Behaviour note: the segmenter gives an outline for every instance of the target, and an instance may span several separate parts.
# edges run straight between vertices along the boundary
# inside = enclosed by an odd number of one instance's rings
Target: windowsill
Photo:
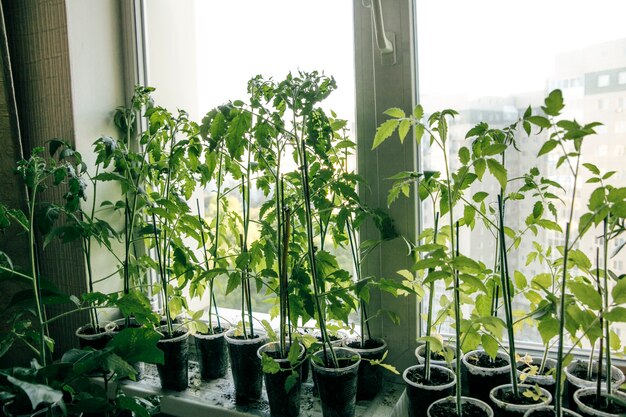
[[[161,413],[177,417],[215,417],[252,416],[269,417],[269,409],[264,389],[262,398],[257,402],[247,406],[236,405],[234,399],[234,389],[231,377],[229,372],[226,377],[210,382],[200,381],[197,362],[190,362],[189,377],[189,388],[183,392],[165,391],[161,390],[155,365],[146,365],[146,373],[140,381],[126,381],[122,383],[122,388],[126,394],[142,397],[157,395],[161,397]],[[382,390],[374,400],[357,402],[355,417],[387,417],[392,415],[404,390],[404,386],[386,380]],[[303,384],[301,398],[301,417],[322,417],[321,406],[318,397],[313,396],[311,379]]]

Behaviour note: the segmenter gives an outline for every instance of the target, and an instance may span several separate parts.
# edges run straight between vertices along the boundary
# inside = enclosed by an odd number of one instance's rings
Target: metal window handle
[[[374,27],[375,34],[377,46],[382,54],[389,54],[394,53],[394,46],[392,42],[388,39],[385,29],[383,17],[381,4],[381,0],[371,0],[370,5],[372,12]]]

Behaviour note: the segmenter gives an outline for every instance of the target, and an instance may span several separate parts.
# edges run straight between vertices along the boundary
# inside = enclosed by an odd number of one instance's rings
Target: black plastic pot
[[[214,327],[214,334],[205,334],[197,333],[193,335],[195,343],[200,370],[201,380],[208,381],[223,377],[226,373],[228,368],[228,350],[226,342],[224,338],[224,333],[229,329],[218,329]]]
[[[331,345],[334,347],[343,347],[346,336],[339,333],[336,335],[331,335]],[[312,333],[316,337],[317,341],[312,347],[313,351],[318,348],[321,348],[322,342],[321,343],[322,338],[318,330]],[[319,394],[317,386],[317,382],[313,374],[312,379],[313,383],[312,392],[315,397],[319,397]],[[310,359],[309,364],[310,366]]]
[[[235,399],[238,404],[246,403],[259,399],[261,395],[263,382],[261,361],[257,355],[257,350],[268,341],[265,333],[255,332],[255,337],[246,339],[239,336],[235,336],[235,330],[229,330],[224,336],[228,346],[232,376],[235,388]]]
[[[573,396],[574,400],[574,404],[570,404],[570,408],[575,404],[577,410],[580,415],[584,417],[619,417],[625,415],[625,410],[602,411],[595,408],[592,404],[590,400],[593,400],[596,394],[596,388],[585,388],[583,389],[578,389]],[[611,393],[620,398],[622,401],[626,401],[626,394],[616,390]],[[606,394],[606,390],[603,389],[601,393]]]
[[[585,388],[595,388],[597,384],[598,364],[596,361],[592,365],[592,373],[595,377],[591,380],[586,379],[586,371],[588,367],[588,361],[574,360],[565,368],[565,372],[567,379],[567,392],[568,404],[573,408],[574,400],[574,394],[578,389]],[[612,387],[616,392],[623,383],[625,380],[625,374],[618,368],[612,365],[611,374]],[[603,374],[602,389],[606,389],[606,379],[605,375],[606,369],[603,365],[602,376]]]
[[[511,394],[513,389],[511,384],[504,384],[493,389],[490,393],[490,401],[496,417],[523,417],[527,411],[550,404],[552,397],[550,393],[545,389],[540,387],[541,392],[544,399],[533,404],[515,404],[517,403],[507,401],[506,396]],[[518,384],[519,396],[523,396],[523,392],[530,390],[534,391],[535,387],[531,385],[523,384]]]
[[[453,395],[456,384],[456,377],[454,372],[448,368],[438,365],[431,365],[431,375],[437,374],[437,379],[443,382],[447,376],[450,381],[446,383],[433,385],[427,385],[413,380],[411,376],[416,372],[423,374],[424,370],[424,365],[415,365],[405,369],[403,376],[406,387],[406,393],[408,401],[408,413],[409,417],[425,417],[427,414],[427,410],[430,405],[437,400]]]
[[[491,407],[486,402],[470,397],[461,397],[461,401],[463,412],[463,416],[480,417],[494,417],[494,413]],[[456,405],[456,396],[451,396],[436,401],[430,405],[430,406],[427,410],[427,417],[448,417]],[[478,413],[468,411],[468,406],[473,407]]]
[[[554,406],[542,406],[527,411],[524,417],[555,417]],[[581,415],[567,408],[563,408],[563,417],[582,417]]]
[[[280,358],[278,354],[280,346],[278,342],[271,342],[260,347],[257,351],[257,355],[261,360],[263,352],[273,358],[279,365],[281,370],[275,374],[264,373],[264,379],[270,410],[271,417],[296,417],[300,414],[301,378],[301,363],[292,369],[291,365],[287,359]],[[298,375],[295,384],[291,387],[289,391],[286,391],[285,383],[295,370]],[[304,345],[300,344],[301,351],[300,360],[304,357],[305,351]]]
[[[164,364],[157,364],[157,368],[162,388],[177,391],[182,391],[188,387],[188,343],[189,333],[188,329],[182,326],[175,326],[173,334],[171,338],[167,336],[167,327],[162,327],[158,330],[165,335],[157,344],[157,347],[164,352]]]
[[[75,333],[75,334],[79,340],[79,345],[81,349],[88,347],[98,350],[103,349],[112,338],[112,331],[114,327],[114,323],[100,324],[100,332],[94,332],[92,324],[87,324],[78,328]]]
[[[438,358],[433,358],[431,354],[431,362],[430,360],[431,365],[436,365],[450,368],[454,370],[456,366],[456,360],[454,359],[449,363],[448,363],[440,357]],[[425,360],[424,356],[426,345],[422,344],[417,347],[415,351],[415,355],[419,364],[424,364]],[[453,343],[451,343],[446,346],[446,349],[450,349],[454,352],[456,351],[455,348],[456,345]]]
[[[354,350],[346,348],[333,348],[334,352],[339,362],[340,368],[334,368],[324,360],[324,351],[320,350],[314,353],[315,359],[311,361],[314,378],[317,382],[322,407],[323,417],[353,417],[355,412],[356,397],[359,365],[361,361],[359,354]],[[327,348],[327,354],[330,354]]]
[[[475,350],[467,353],[463,356],[462,360],[467,370],[468,385],[469,396],[487,402],[489,401],[489,395],[491,390],[496,387],[510,382],[510,365],[508,362],[508,356],[503,352],[498,352],[496,358],[497,362],[506,363],[504,366],[490,367],[481,366],[485,363],[491,362],[489,356],[482,350]]]
[[[383,369],[381,366],[371,365],[369,361],[362,360],[359,366],[357,393],[357,400],[371,400],[379,393],[382,388],[383,380]],[[358,352],[362,359],[373,360],[381,360],[387,349],[387,343],[382,339],[365,340],[365,346],[361,347],[360,341],[354,341],[346,344],[347,347]]]

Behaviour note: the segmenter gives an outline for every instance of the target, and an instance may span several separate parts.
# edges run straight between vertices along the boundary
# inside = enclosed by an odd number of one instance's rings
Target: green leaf
[[[286,378],[284,388],[285,386],[285,392],[288,393],[295,386],[298,381],[298,376],[299,376],[297,372],[294,371]]]
[[[414,118],[419,120],[420,119],[423,117],[424,113],[423,107],[419,104],[414,108],[413,113]]]
[[[398,126],[399,120],[395,119],[391,119],[382,123],[377,129],[372,147],[372,150],[376,148],[388,138],[390,137]]]
[[[626,322],[626,308],[618,306],[613,308],[609,311],[604,314],[604,318],[609,321],[614,322]]]
[[[544,128],[550,128],[551,125],[550,121],[546,118],[542,116],[532,116],[525,118],[525,120],[543,129]]]
[[[620,201],[618,202],[613,204],[611,211],[616,217],[622,218],[626,218],[626,201]]]
[[[476,160],[475,159],[474,166],[475,172],[480,181],[482,178],[486,170],[486,164],[485,159],[481,158]]]
[[[475,216],[476,211],[472,206],[466,205],[464,208],[464,220],[466,225],[470,225],[473,223]]]
[[[7,380],[25,393],[31,402],[32,408],[34,410],[38,408],[40,404],[55,404],[63,399],[63,393],[46,385],[32,383],[20,380],[11,376],[7,376]]]
[[[596,175],[600,175],[600,171],[598,167],[596,165],[589,163],[583,163],[582,165],[587,168],[590,172]]]
[[[142,327],[138,328],[127,328],[119,332],[106,346],[112,347],[115,353],[123,358],[129,363],[142,362],[163,364],[164,358],[164,354],[162,350],[157,347],[157,343],[162,337],[159,333],[152,329]]]
[[[383,112],[387,115],[394,118],[404,118],[406,117],[405,113],[402,109],[395,107],[397,108],[390,108]]]
[[[134,367],[127,362],[119,356],[115,354],[109,354],[105,358],[106,369],[115,373],[118,379],[129,377],[134,380],[137,373]]]
[[[275,374],[279,372],[280,370],[280,366],[277,361],[270,357],[264,352],[262,354],[262,368],[263,372],[271,374]]]
[[[486,353],[492,358],[496,357],[499,347],[499,345],[497,341],[494,337],[486,333],[481,335],[481,344]]]
[[[502,189],[506,189],[507,179],[507,171],[505,167],[501,163],[491,157],[490,159],[487,159],[487,165],[490,172],[498,181]]]
[[[483,191],[480,191],[475,194],[474,193],[473,199],[476,203],[483,201],[489,195],[488,193]]]
[[[626,200],[626,187],[622,187],[620,188],[613,188],[609,193],[607,198],[609,202],[614,203],[615,203]]]
[[[459,159],[463,165],[467,165],[469,163],[470,159],[470,153],[468,148],[466,147],[462,147],[459,149],[458,156],[459,154]]]
[[[516,288],[521,290],[526,288],[528,284],[527,285],[527,280],[523,273],[515,269],[514,274],[514,279]]]
[[[288,354],[288,358],[287,358],[289,362],[292,366],[296,364],[297,364],[299,358],[301,353],[301,348],[300,344],[296,342],[291,344],[290,347]]]
[[[130,397],[123,395],[119,395],[116,399],[119,406],[121,410],[128,410],[132,412],[135,417],[150,417],[150,413],[146,409],[136,398]]]
[[[558,320],[551,316],[546,316],[541,319],[538,325],[538,330],[545,346],[548,342],[559,334],[560,325]]]
[[[550,139],[551,140],[546,141],[541,148],[537,156],[541,156],[548,153],[554,149],[558,144],[558,141]]]
[[[417,342],[430,343],[431,350],[434,352],[439,352],[443,349],[443,345],[442,341],[438,338],[433,336],[422,336],[417,339]]]
[[[401,121],[398,130],[398,134],[401,142],[402,144],[409,131],[410,130],[411,124],[410,120],[406,119],[405,119]]]
[[[471,273],[472,272],[481,272],[482,270],[481,266],[474,260],[463,255],[457,255],[451,263],[453,268],[462,271]]]
[[[613,300],[614,304],[622,304],[626,303],[626,278],[623,278],[618,281],[613,288],[611,293]]]
[[[602,300],[600,294],[596,291],[594,287],[590,285],[585,283],[575,282],[570,282],[569,287],[575,297],[581,302],[590,308],[594,310],[600,310],[602,306]]]
[[[541,106],[544,113],[550,116],[559,116],[560,112],[564,107],[563,98],[561,90],[556,89],[551,92],[545,100],[545,106]]]

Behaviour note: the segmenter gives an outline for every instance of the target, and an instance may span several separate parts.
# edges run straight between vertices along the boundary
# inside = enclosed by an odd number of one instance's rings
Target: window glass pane
[[[450,127],[450,153],[453,165],[459,148],[468,144],[464,134],[480,120],[494,127],[504,127],[521,117],[528,105],[538,110],[548,92],[557,87],[563,91],[566,107],[566,117],[586,123],[599,120],[606,126],[598,129],[598,135],[589,139],[583,149],[584,162],[595,163],[604,172],[614,170],[613,184],[618,187],[626,185],[623,166],[623,145],[626,140],[626,116],[622,109],[626,92],[623,81],[626,64],[626,29],[621,21],[626,12],[626,3],[602,0],[592,6],[582,1],[528,1],[513,10],[510,3],[491,0],[466,1],[460,0],[415,0],[418,37],[419,100],[427,112],[449,108],[459,110],[459,115]],[[545,140],[545,135],[538,139],[521,133],[516,138],[521,152],[507,152],[508,178],[514,178],[537,166],[545,177],[559,182],[569,191],[572,185],[571,176],[565,168],[555,169],[556,157],[537,157],[538,150]],[[563,244],[563,234],[553,231],[540,231],[536,237],[528,236],[518,249],[510,252],[510,270],[522,272],[528,279],[545,271],[545,265],[527,261],[528,254],[534,250],[533,239],[544,247]],[[494,266],[495,243],[489,231],[477,222],[475,229],[461,236],[461,252],[484,262],[489,268]],[[524,230],[524,219],[533,210],[530,201],[511,201],[507,208],[508,227]],[[595,185],[583,183],[579,184],[574,220],[581,215]],[[423,169],[442,170],[441,158],[436,150],[423,147]],[[596,233],[589,233],[578,244],[578,248],[595,258]],[[520,338],[530,341],[541,341],[532,321],[519,332]],[[626,253],[622,251],[608,263],[617,275],[622,274]],[[522,295],[516,297],[515,310],[528,310],[530,301]],[[424,206],[425,228],[432,225],[432,208]],[[567,209],[558,207],[559,223],[564,227]],[[488,191],[496,193],[497,183],[486,184]],[[617,331],[625,332],[618,324]]]
[[[148,22],[148,61],[149,84],[156,88],[156,102],[173,110],[179,108],[187,110],[195,121],[199,121],[210,109],[234,100],[247,100],[247,81],[260,74],[266,79],[283,80],[287,74],[315,70],[335,78],[338,88],[323,104],[326,110],[333,110],[339,118],[348,120],[348,127],[352,132],[354,119],[354,47],[352,2],[325,0],[313,2],[296,2],[288,0],[234,0],[222,2],[194,0],[171,1],[153,0],[146,3]],[[227,279],[216,279],[217,304],[221,307],[240,309],[239,289],[224,298]],[[215,188],[213,183],[208,189],[196,191],[209,223],[215,212]],[[252,290],[254,311],[268,312],[272,305],[266,302],[267,296]],[[259,207],[266,200],[260,189],[251,192],[252,216],[258,216]],[[193,310],[208,305],[208,299],[190,301]],[[240,197],[233,191],[231,209],[240,208]],[[347,252],[340,257],[348,262]],[[195,212],[195,201],[190,201],[190,204]],[[237,185],[231,182],[227,186]]]

